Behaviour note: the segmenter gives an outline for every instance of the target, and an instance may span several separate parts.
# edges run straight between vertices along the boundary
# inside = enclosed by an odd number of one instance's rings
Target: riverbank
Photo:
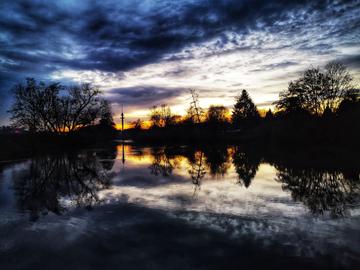
[[[176,125],[165,128],[139,129],[127,129],[123,133],[114,130],[110,132],[96,129],[89,129],[74,133],[61,135],[47,134],[31,134],[27,133],[17,134],[0,134],[0,161],[23,158],[45,153],[84,148],[113,143],[115,139],[131,141],[135,144],[162,145],[172,146],[183,145],[197,145],[232,144],[261,149],[261,153],[269,148],[270,153],[287,152],[311,153],[309,159],[320,152],[331,158],[337,156],[350,156],[357,160],[360,152],[360,125],[356,122],[340,118],[326,118],[320,119],[312,118],[292,118],[264,120],[255,126],[234,130],[229,126],[225,126],[221,129],[212,127],[203,123],[196,125]]]
[[[57,152],[77,150],[78,149],[113,143],[113,140],[117,138],[117,131],[113,132],[108,132],[104,133],[94,132],[80,132],[73,134],[58,135],[52,134],[31,134],[27,133],[19,134],[4,134],[0,135],[0,162],[17,159],[21,159],[38,155]]]
[[[155,128],[144,130],[126,130],[124,136],[137,142],[148,143],[158,143],[165,144],[180,143],[195,144],[204,142],[211,143],[242,143],[240,144],[255,143],[273,145],[287,147],[291,148],[296,147],[304,147],[311,148],[318,145],[331,148],[360,149],[360,125],[356,122],[340,118],[330,119],[319,119],[311,117],[306,118],[302,117],[294,117],[290,118],[282,118],[263,121],[258,124],[251,127],[240,129],[234,129],[229,125],[218,128],[207,125],[203,123],[195,125],[176,125],[164,128]]]

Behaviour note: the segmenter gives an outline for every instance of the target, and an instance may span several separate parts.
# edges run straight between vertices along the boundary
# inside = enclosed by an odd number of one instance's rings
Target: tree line
[[[275,111],[268,110],[265,116],[261,116],[258,109],[246,90],[242,90],[235,99],[235,103],[231,111],[223,105],[212,105],[206,109],[201,107],[199,101],[199,92],[194,89],[190,90],[191,101],[184,116],[174,115],[168,105],[154,106],[150,109],[149,118],[152,130],[162,130],[180,126],[189,130],[199,128],[212,130],[216,132],[248,130],[264,122],[269,122],[275,119],[304,118],[328,118],[334,115],[347,115],[348,119],[354,117],[352,113],[359,110],[359,90],[354,85],[354,80],[344,64],[337,62],[330,62],[323,68],[309,68],[296,80],[290,82],[287,88],[279,94],[279,99],[273,103]],[[87,83],[73,86],[64,86],[59,83],[37,83],[35,79],[29,78],[25,85],[19,84],[13,88],[14,102],[10,110],[13,127],[22,128],[34,133],[44,132],[60,134],[78,131],[93,126],[114,128],[114,122],[109,102],[101,97],[101,90]],[[143,122],[139,119],[132,123],[135,131],[143,128]]]
[[[303,73],[301,77],[294,81],[290,82],[286,90],[280,92],[278,100],[273,103],[275,110],[269,109],[264,116],[261,116],[257,107],[245,89],[235,98],[235,103],[231,111],[223,105],[212,105],[206,110],[200,107],[199,102],[199,92],[194,89],[190,90],[191,101],[185,116],[181,116],[172,114],[170,107],[165,104],[158,106],[153,106],[150,110],[150,118],[151,128],[161,128],[172,127],[178,125],[192,125],[201,124],[215,130],[234,129],[247,129],[255,126],[263,120],[270,120],[276,118],[306,117],[306,116],[318,118],[325,117],[332,114],[340,114],[359,107],[359,90],[355,87],[353,78],[345,65],[339,62],[334,61],[327,63],[323,69],[317,68],[310,68]],[[137,128],[141,128],[141,120],[139,119],[133,124]]]

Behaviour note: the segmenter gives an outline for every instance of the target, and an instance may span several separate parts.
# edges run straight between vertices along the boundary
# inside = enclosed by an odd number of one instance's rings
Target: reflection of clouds
[[[177,213],[173,216],[199,227],[208,227],[212,229],[231,236],[232,239],[238,240],[247,239],[244,241],[256,241],[257,245],[267,248],[271,248],[280,243],[286,247],[286,253],[297,256],[310,257],[315,257],[320,255],[328,255],[330,249],[335,254],[340,254],[334,251],[339,249],[339,247],[346,246],[356,247],[360,237],[351,237],[351,234],[357,232],[356,226],[349,227],[344,230],[342,226],[342,222],[337,222],[326,220],[313,219],[308,217],[296,217],[286,218],[278,216],[273,218],[255,218],[250,216],[241,218],[231,215],[215,215],[210,213],[198,212],[183,212]],[[345,263],[352,256],[344,252],[339,260]],[[359,253],[360,250],[353,250]]]
[[[154,160],[149,156],[152,152],[147,148],[132,148],[127,145],[125,166],[122,165],[120,151],[112,169],[114,185],[98,193],[103,205],[90,212],[78,209],[71,211],[60,217],[49,215],[34,223],[22,223],[21,218],[4,221],[2,212],[0,212],[0,251],[10,251],[20,245],[35,247],[35,254],[39,250],[48,250],[48,241],[52,242],[51,249],[57,250],[64,249],[78,252],[79,245],[88,258],[98,251],[99,243],[112,250],[116,246],[123,245],[122,254],[132,254],[127,244],[132,241],[143,248],[143,236],[150,238],[150,250],[159,250],[170,242],[178,244],[183,241],[183,230],[192,230],[193,234],[185,234],[190,244],[199,241],[199,229],[210,234],[206,236],[220,235],[227,243],[238,244],[242,247],[249,245],[257,251],[276,251],[290,257],[299,256],[311,259],[321,256],[330,256],[346,265],[347,260],[352,260],[356,254],[360,254],[358,227],[360,223],[360,210],[351,210],[351,216],[343,219],[332,220],[325,216],[314,218],[300,202],[293,202],[290,192],[283,191],[281,183],[274,181],[277,171],[272,165],[261,163],[248,189],[237,184],[238,175],[232,163],[221,179],[208,173],[201,179],[202,185],[196,196],[192,196],[194,187],[188,172],[190,164],[189,159],[175,155],[176,164],[170,177],[154,176],[148,168]],[[176,232],[171,231],[172,238],[159,239],[159,230],[164,235],[164,229],[177,223]],[[10,177],[10,169],[3,172]]]
[[[337,171],[314,170],[310,168],[302,169],[277,166],[278,171],[277,173],[276,180],[282,183],[283,190],[291,192],[292,198],[296,201],[300,201],[314,214],[318,214],[329,213],[335,217],[346,215],[349,209],[349,205],[355,205],[359,203],[359,192],[360,188],[357,177],[358,173],[356,172],[344,173]]]
[[[160,209],[166,211],[176,219],[182,220],[196,227],[205,227],[230,236],[236,241],[245,238],[255,242],[265,248],[276,243],[287,246],[287,252],[297,256],[314,257],[320,254],[327,255],[330,247],[337,251],[341,246],[355,246],[358,239],[350,237],[350,230],[355,233],[360,214],[352,210],[348,223],[349,228],[345,230],[343,226],[344,220],[329,220],[327,215],[316,218],[312,217],[302,203],[293,201],[289,192],[283,191],[281,183],[274,181],[277,172],[275,168],[268,164],[261,164],[250,186],[246,189],[236,184],[238,176],[233,165],[228,168],[227,174],[220,179],[207,173],[202,180],[201,188],[197,193],[196,197],[192,196],[194,187],[189,176],[184,174],[190,163],[180,162],[180,166],[172,172],[175,177],[181,175],[184,181],[162,185],[158,185],[145,189],[134,186],[130,187],[114,187],[110,190],[101,191],[101,196],[109,198],[109,203],[117,201],[119,197],[126,196],[128,202],[154,209]],[[135,163],[130,162],[129,167],[136,167]],[[340,259],[345,261],[349,258],[345,256]],[[145,168],[147,164],[140,164]]]
[[[178,210],[183,208],[184,204],[189,209],[200,212],[205,212],[229,214],[241,216],[251,215],[260,216],[270,216],[281,211],[282,215],[293,216],[297,214],[304,214],[305,210],[298,204],[293,203],[289,194],[282,191],[281,184],[271,180],[275,178],[276,174],[275,169],[269,165],[265,164],[260,165],[258,175],[254,179],[252,184],[247,190],[236,184],[237,175],[233,166],[229,168],[228,174],[220,179],[215,176],[205,175],[202,181],[201,189],[197,195],[196,200],[192,197],[194,186],[187,172],[187,164],[182,162],[177,169],[176,167],[170,180],[168,177],[155,177],[149,172],[147,164],[143,164],[135,169],[133,164],[130,160],[127,165],[133,169],[126,169],[113,180],[114,185],[109,189],[100,192],[100,197],[105,200],[115,201],[117,197],[126,195],[129,202],[140,203],[144,206],[154,208]]]

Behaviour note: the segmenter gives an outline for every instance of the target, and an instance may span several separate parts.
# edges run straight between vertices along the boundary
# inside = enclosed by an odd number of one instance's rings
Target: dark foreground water
[[[353,166],[334,167],[318,162],[322,166],[313,166],[307,161],[296,160],[296,155],[291,161],[267,158],[254,151],[244,151],[241,147],[231,146],[195,147],[138,147],[120,144],[112,147],[45,156],[11,163],[0,163],[0,269],[261,269],[360,269],[360,169]]]

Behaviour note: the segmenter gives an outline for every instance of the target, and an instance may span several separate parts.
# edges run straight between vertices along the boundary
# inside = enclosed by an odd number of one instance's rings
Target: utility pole
[[[124,127],[124,116],[123,105],[122,103],[121,118],[121,126],[122,148],[122,163],[124,167],[125,161],[125,155],[124,138],[124,133],[123,135]]]
[[[125,150],[124,143],[122,143],[122,162],[123,166],[125,163]]]

